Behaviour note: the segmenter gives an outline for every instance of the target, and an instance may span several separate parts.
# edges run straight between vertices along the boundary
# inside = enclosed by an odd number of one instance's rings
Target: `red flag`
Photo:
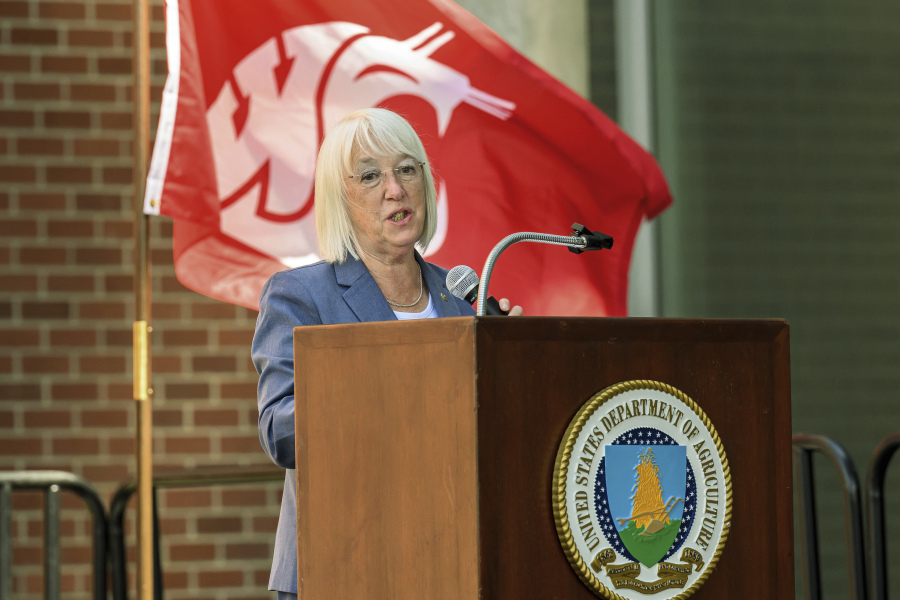
[[[313,211],[313,175],[316,153],[324,134],[347,112],[369,106],[383,106],[404,115],[423,139],[438,186],[439,228],[425,257],[447,268],[466,263],[479,273],[491,248],[510,232],[529,231],[566,235],[573,221],[614,236],[614,249],[575,256],[560,247],[519,243],[503,253],[491,278],[491,295],[509,297],[530,315],[625,316],[627,273],[635,233],[642,219],[654,217],[671,203],[667,185],[655,161],[600,111],[534,65],[467,12],[447,0],[409,0],[401,7],[386,0],[171,0],[166,4],[169,71],[145,200],[145,213],[167,215],[175,219],[175,273],[184,285],[208,296],[256,309],[260,289],[272,272],[318,260]]]

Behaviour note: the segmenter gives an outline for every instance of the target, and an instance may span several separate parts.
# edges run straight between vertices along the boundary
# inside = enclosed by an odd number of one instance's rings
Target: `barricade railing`
[[[792,437],[795,477],[798,495],[799,546],[798,550],[801,563],[801,581],[804,598],[811,600],[820,600],[822,596],[818,549],[818,536],[812,456],[816,452],[823,454],[834,466],[841,480],[843,494],[844,520],[848,566],[848,599],[853,600],[867,600],[867,582],[864,534],[859,481],[853,462],[842,446],[825,436],[795,433]]]
[[[154,600],[162,600],[164,596],[159,537],[157,501],[157,490],[169,488],[204,487],[219,485],[235,485],[284,480],[285,470],[272,465],[264,465],[249,467],[212,467],[158,470],[154,472],[153,482],[154,584]],[[120,486],[113,498],[110,509],[110,550],[113,599],[118,600],[127,600],[127,564],[124,522],[127,505],[136,488],[135,481],[127,481]]]
[[[44,595],[47,600],[59,600],[61,591],[60,586],[61,561],[60,556],[60,493],[65,490],[76,494],[85,502],[93,520],[93,595],[96,600],[106,600],[107,570],[107,513],[97,493],[87,481],[76,475],[61,471],[10,471],[0,473],[0,598],[12,598],[12,495],[15,490],[43,490],[45,499],[44,512]]]
[[[886,527],[884,504],[884,483],[888,465],[900,445],[900,432],[895,432],[884,439],[876,448],[871,459],[866,477],[865,500],[868,516],[867,523],[871,596],[872,600],[887,600],[888,594]]]

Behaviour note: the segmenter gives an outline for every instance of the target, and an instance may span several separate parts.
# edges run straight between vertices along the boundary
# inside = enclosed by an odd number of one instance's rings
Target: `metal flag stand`
[[[137,538],[138,576],[137,581],[138,599],[150,600],[154,597],[153,580],[152,422],[152,389],[150,385],[151,362],[150,351],[150,308],[151,290],[149,268],[149,217],[143,213],[143,198],[149,154],[149,123],[150,119],[149,82],[149,0],[133,0],[133,125],[134,263],[133,384],[133,395],[137,411],[136,447],[138,502]]]

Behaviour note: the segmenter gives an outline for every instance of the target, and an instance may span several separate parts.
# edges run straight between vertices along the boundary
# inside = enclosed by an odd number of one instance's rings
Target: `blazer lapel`
[[[362,261],[349,256],[344,263],[334,263],[337,284],[348,288],[342,295],[343,299],[361,322],[396,320],[396,316],[390,308],[377,284]]]
[[[448,317],[463,316],[457,304],[446,285],[446,281],[441,277],[440,272],[428,265],[416,250],[415,256],[420,266],[431,296],[434,307],[437,312],[439,317]]]

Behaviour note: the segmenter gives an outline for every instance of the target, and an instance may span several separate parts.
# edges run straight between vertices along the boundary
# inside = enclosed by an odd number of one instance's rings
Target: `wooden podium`
[[[551,478],[560,441],[576,411],[597,392],[623,380],[648,379],[668,383],[693,398],[713,423],[728,455],[733,485],[732,527],[717,568],[693,598],[794,598],[793,569],[790,386],[788,325],[779,321],[471,317],[414,321],[295,328],[298,559],[300,599],[460,600],[595,599],[570,566],[557,537],[551,505]]]

